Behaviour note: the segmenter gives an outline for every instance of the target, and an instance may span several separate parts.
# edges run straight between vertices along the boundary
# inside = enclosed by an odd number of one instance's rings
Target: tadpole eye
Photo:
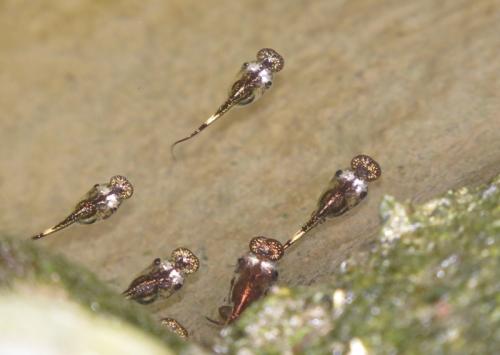
[[[173,286],[174,290],[178,290],[182,288],[183,285],[180,283],[175,284]]]
[[[249,247],[251,252],[263,258],[267,259],[271,261],[277,261],[282,257],[284,253],[284,249],[282,244],[277,240],[270,238],[268,238],[261,236],[253,238],[250,242]]]
[[[272,81],[268,81],[265,83],[265,86],[268,90],[272,85]]]
[[[153,265],[157,266],[161,264],[161,259],[159,258],[155,258],[153,262]]]
[[[374,159],[367,155],[358,155],[352,159],[351,163],[351,167],[355,172],[358,177],[366,179],[368,181],[373,181],[377,179],[381,176],[381,167]]]
[[[335,172],[335,176],[337,177],[341,177],[339,176],[344,172],[342,170],[338,170]]]
[[[284,66],[284,60],[282,56],[274,50],[270,48],[264,48],[260,50],[259,50],[257,54],[257,59],[272,70],[274,72],[278,72],[282,70]]]
[[[242,69],[244,69],[248,68],[249,64],[249,62],[244,62],[242,65]]]
[[[199,260],[189,249],[180,247],[174,250],[171,256],[172,261],[180,270],[186,274],[190,274],[196,272],[199,267]]]
[[[110,185],[115,188],[119,189],[120,193],[119,193],[121,198],[123,199],[127,199],[131,197],[133,195],[134,189],[132,185],[126,177],[119,175],[115,175],[117,176],[113,176],[110,180]]]
[[[271,274],[271,276],[273,280],[277,280],[279,275],[278,271],[277,270],[273,270]]]

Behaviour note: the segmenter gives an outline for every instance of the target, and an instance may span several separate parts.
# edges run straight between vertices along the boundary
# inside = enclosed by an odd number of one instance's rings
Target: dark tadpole
[[[368,182],[377,180],[381,175],[381,169],[379,164],[372,158],[366,155],[358,155],[351,160],[351,169],[338,170],[332,178],[328,187],[323,193],[319,199],[317,207],[309,219],[284,245],[285,251],[310,231],[323,222],[328,218],[339,216],[350,210],[358,204],[367,196],[368,186]]]
[[[278,280],[277,261],[283,256],[284,250],[282,244],[278,241],[274,239],[259,236],[252,239],[249,244],[250,252],[239,259],[236,271],[236,275],[231,281],[229,293],[229,305],[224,305],[219,308],[220,322],[207,317],[207,320],[218,325],[227,325],[237,319],[248,306],[266,294],[270,288]]]
[[[246,105],[253,102],[272,86],[273,74],[283,69],[284,65],[284,58],[274,50],[269,48],[263,48],[257,54],[257,61],[244,63],[238,77],[237,81],[232,85],[227,99],[217,110],[214,114],[189,135],[174,142],[171,146],[171,155],[175,161],[174,149],[177,144],[187,141],[197,135],[221,117],[236,105]]]

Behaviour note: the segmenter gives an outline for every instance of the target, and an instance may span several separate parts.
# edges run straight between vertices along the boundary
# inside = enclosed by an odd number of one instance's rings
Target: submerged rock
[[[303,288],[274,288],[269,296],[246,311],[237,323],[223,330],[214,350],[221,354],[284,353],[330,354],[463,353],[489,354],[500,349],[500,278],[498,274],[500,267],[500,176],[489,185],[471,189],[465,188],[453,191],[421,205],[397,202],[392,196],[385,197],[380,208],[383,225],[378,239],[369,251],[360,253],[343,262],[333,275],[330,284]]]

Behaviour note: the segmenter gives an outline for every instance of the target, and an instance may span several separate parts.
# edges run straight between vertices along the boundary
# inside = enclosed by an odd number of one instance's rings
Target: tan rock
[[[195,339],[209,340],[218,331],[204,320],[204,315],[214,315],[225,297],[236,259],[245,252],[249,239],[262,234],[284,241],[305,221],[322,189],[336,169],[346,166],[355,154],[368,153],[381,163],[384,176],[371,187],[369,200],[347,216],[324,225],[299,244],[281,264],[280,284],[308,284],[327,274],[351,251],[369,243],[379,226],[376,208],[383,194],[423,201],[453,187],[486,181],[500,170],[500,60],[500,10],[496,0],[470,1],[322,1],[307,2],[223,1],[215,3],[183,0],[140,3],[53,0],[42,3],[8,1],[1,4],[0,59],[0,231],[28,237],[67,212],[91,183],[119,173],[128,177],[137,189],[134,197],[111,221],[86,228],[77,226],[44,241],[47,246],[89,267],[121,292],[143,265],[181,245],[201,256],[201,269],[176,297],[153,309],[160,315],[182,318]],[[242,62],[253,58],[259,48],[273,47],[285,57],[286,65],[267,94],[253,105],[232,112],[177,151],[178,162],[174,163],[169,154],[169,144],[190,132],[217,109]]]

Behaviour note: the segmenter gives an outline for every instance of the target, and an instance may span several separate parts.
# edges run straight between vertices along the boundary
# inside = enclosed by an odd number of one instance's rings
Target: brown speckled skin
[[[323,192],[318,202],[317,209],[312,214],[309,220],[301,227],[301,231],[306,233],[308,232],[318,225],[324,222],[327,217],[333,217],[340,216],[359,203],[365,196],[360,196],[352,192],[352,185],[343,181],[339,180],[337,176],[341,174],[343,170],[339,170],[332,179],[327,190]],[[289,248],[290,240],[285,244],[285,248]]]
[[[238,267],[236,271],[238,275],[233,284],[231,288],[231,299],[232,307],[231,312],[228,318],[224,320],[224,324],[229,324],[239,317],[244,310],[253,302],[266,294],[269,289],[278,277],[278,272],[275,270],[267,270],[262,267],[262,260],[256,264],[250,263],[248,259],[250,254],[239,259],[238,263]],[[226,317],[226,306],[222,306],[218,311],[222,318]]]
[[[95,222],[100,219],[107,219],[116,212],[118,208],[107,208],[106,203],[106,199],[107,195],[104,195],[99,192],[97,188],[99,185],[97,184],[86,194],[85,199],[78,203],[75,209],[77,210],[81,208],[81,206],[92,206],[92,211],[95,212],[86,217],[82,217],[77,220],[78,223],[85,224],[91,224]],[[112,190],[111,194],[119,195],[121,193],[113,189]]]
[[[211,321],[220,325],[225,325],[229,324],[239,317],[244,310],[253,302],[266,294],[269,289],[278,279],[278,272],[275,262],[281,258],[284,252],[283,247],[280,242],[274,239],[263,237],[256,237],[251,240],[250,245],[251,252],[239,259],[236,271],[237,277],[233,278],[231,282],[230,293],[230,301],[232,306],[223,306],[219,308],[219,314],[224,322]]]
[[[186,328],[181,325],[177,320],[173,318],[166,317],[161,319],[161,325],[165,326],[166,327],[171,331],[183,339],[187,339],[189,337],[189,333]]]
[[[303,231],[309,231],[317,225],[321,223],[327,218],[340,216],[359,204],[366,196],[364,192],[360,194],[356,193],[352,184],[339,178],[343,171],[339,169],[330,182],[329,187],[323,193],[319,199],[317,208],[313,213],[310,219],[302,228]],[[381,175],[381,170],[379,165],[372,159],[367,156],[362,156],[369,158],[369,167],[374,173],[367,172],[364,168],[368,165],[360,165],[352,164],[355,169],[355,174],[360,178],[365,177],[369,174],[371,180],[366,179],[366,181],[373,181]],[[353,158],[353,162],[358,160],[356,160],[360,156]],[[362,171],[362,175],[357,173]],[[377,174],[375,178],[375,173]]]
[[[138,302],[146,304],[155,301],[158,296],[168,297],[181,288],[185,279],[185,276],[196,272],[199,268],[200,263],[198,258],[189,248],[180,247],[172,251],[171,256],[167,264],[163,264],[161,258],[156,258],[151,265],[132,281],[129,287],[122,293],[127,297],[133,299]],[[171,274],[175,271],[175,274]]]
[[[221,115],[228,111],[233,105],[246,105],[252,103],[255,99],[257,90],[261,90],[261,94],[270,87],[261,87],[260,83],[259,72],[250,72],[245,70],[248,63],[244,63],[240,72],[240,77],[231,87],[227,101],[218,109],[216,115]],[[257,54],[257,59],[262,66],[269,69],[274,73],[280,71],[284,66],[284,58],[271,48],[263,48]]]
[[[155,301],[160,293],[165,297],[168,297],[182,287],[182,283],[174,285],[172,282],[171,273],[174,269],[174,268],[166,270],[160,267],[161,260],[156,258],[152,265],[139,276],[133,280],[129,286],[122,294],[126,297],[132,299],[140,303],[147,304]]]
[[[361,196],[355,192],[353,186],[348,182],[342,180],[335,176],[334,176],[331,181],[328,188],[323,193],[319,199],[317,210],[312,214],[317,218],[323,220],[328,217],[334,217],[339,216],[356,206],[359,202],[367,196],[363,194]],[[337,173],[341,174],[341,169]]]

